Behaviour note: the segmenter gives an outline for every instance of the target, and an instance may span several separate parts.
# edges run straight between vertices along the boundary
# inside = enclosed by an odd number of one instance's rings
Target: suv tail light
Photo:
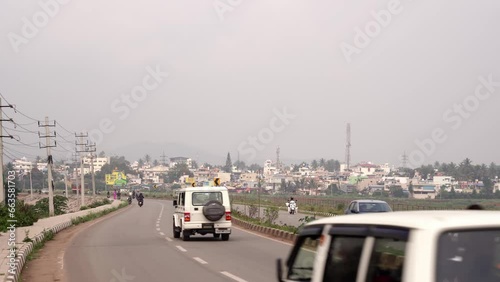
[[[184,222],[190,222],[190,213],[186,212],[184,214]]]
[[[225,212],[225,217],[226,221],[231,221],[231,212]]]

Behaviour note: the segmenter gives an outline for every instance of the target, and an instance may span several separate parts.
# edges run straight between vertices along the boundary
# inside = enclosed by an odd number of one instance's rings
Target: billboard
[[[105,175],[106,179],[106,185],[119,186],[125,186],[127,183],[127,181],[125,173],[117,171],[113,171],[113,173],[111,174],[107,174]]]

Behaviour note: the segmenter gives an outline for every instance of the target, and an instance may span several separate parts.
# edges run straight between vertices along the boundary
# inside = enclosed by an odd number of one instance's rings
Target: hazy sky
[[[91,131],[99,151],[116,151],[127,156],[133,153],[119,148],[149,143],[177,143],[219,157],[223,164],[227,152],[249,163],[275,158],[276,147],[280,146],[282,160],[306,160],[323,157],[344,160],[347,122],[351,124],[352,162],[368,161],[401,164],[401,156],[405,150],[413,164],[460,161],[469,156],[475,163],[500,163],[500,131],[498,127],[500,98],[500,3],[496,1],[371,1],[219,0],[215,1],[43,0],[39,1],[3,0],[0,7],[0,93],[21,112],[35,119],[54,119],[70,132]],[[39,131],[38,126],[19,113],[3,108],[5,114],[24,125],[25,129],[3,122],[9,133],[18,135],[25,144],[37,145],[38,135],[24,131]],[[5,139],[9,157],[44,155],[44,150],[27,147],[15,141]],[[74,150],[74,137],[57,126],[59,157],[67,156],[65,149]],[[162,152],[151,152],[145,144],[141,153],[159,156]],[[170,157],[178,154],[170,148],[164,148]]]

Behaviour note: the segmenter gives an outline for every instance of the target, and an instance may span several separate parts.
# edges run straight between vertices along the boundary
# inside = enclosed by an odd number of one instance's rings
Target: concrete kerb
[[[8,268],[7,260],[0,265],[0,274],[5,274],[3,281],[12,282],[17,282],[28,257],[34,249],[35,244],[42,242],[45,238],[46,232],[51,231],[55,234],[68,227],[72,226],[72,220],[92,213],[114,208],[120,205],[121,201],[117,200],[107,205],[94,208],[73,213],[56,216],[39,220],[31,226],[17,228],[21,231],[36,231],[40,232],[32,237],[31,236],[32,242],[23,242],[24,238],[16,237],[16,246],[17,248],[15,262],[16,267],[13,275]],[[5,259],[4,254],[4,246],[2,246],[2,260]],[[43,228],[41,232],[40,228]]]
[[[244,228],[247,229],[254,231],[274,237],[284,240],[294,242],[296,238],[296,235],[290,232],[285,231],[273,228],[263,226],[254,224],[238,219],[233,218],[232,222],[234,224]]]

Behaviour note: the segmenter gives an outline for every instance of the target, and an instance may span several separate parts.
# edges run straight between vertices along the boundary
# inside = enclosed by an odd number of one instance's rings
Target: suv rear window
[[[192,205],[195,206],[203,206],[210,201],[215,200],[223,204],[223,200],[222,193],[220,192],[193,192],[192,195]]]
[[[439,239],[437,269],[437,281],[452,281],[469,282],[476,281],[487,282],[500,281],[500,229],[490,230],[468,230],[447,232],[441,235]]]

